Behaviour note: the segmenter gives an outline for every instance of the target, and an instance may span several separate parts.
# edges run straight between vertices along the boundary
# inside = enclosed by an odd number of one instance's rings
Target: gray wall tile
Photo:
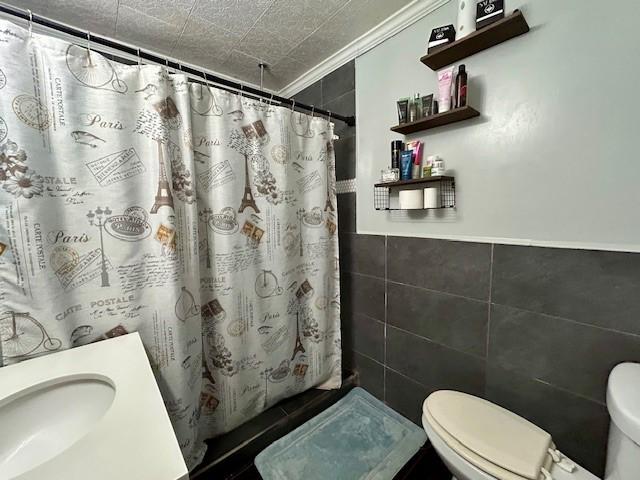
[[[337,195],[338,226],[339,234],[346,232],[355,232],[356,228],[356,192],[352,193],[346,193]]]
[[[524,374],[600,402],[604,403],[608,376],[614,366],[624,361],[640,361],[640,336],[627,335],[540,314],[525,311],[505,306],[493,305],[491,315],[489,360],[506,368],[513,368]]]
[[[379,399],[384,401],[384,369],[383,365],[357,352],[353,352],[354,364],[355,370],[359,377],[359,382],[360,386]]]
[[[352,273],[343,272],[341,275],[341,307],[350,315],[361,313],[377,320],[384,321],[385,315],[385,307],[384,280],[379,278]]]
[[[349,332],[352,348],[356,351],[369,357],[381,363],[384,363],[384,323],[369,317],[365,315],[356,313],[349,318],[345,320],[346,324],[344,326],[345,332]]]
[[[386,370],[386,401],[389,406],[409,419],[418,425],[422,427],[421,419],[422,415],[422,405],[424,401],[430,393],[428,388],[388,368]]]
[[[324,103],[323,108],[328,111],[338,113],[345,116],[350,116],[355,115],[355,91],[350,91],[330,101]],[[356,131],[356,127],[350,127],[343,122],[335,122],[334,133],[342,139],[355,136]]]
[[[336,180],[342,180],[351,179],[356,177],[356,152],[355,137],[347,137],[334,141],[335,152],[336,174]]]
[[[609,419],[606,409],[603,405],[571,394],[548,385],[493,365],[489,364],[487,375],[487,398],[500,405],[527,419],[550,433],[553,437],[558,449],[600,478],[603,477]]]
[[[309,105],[314,105],[320,108],[322,104],[322,80],[318,80],[318,81],[311,85],[307,87],[299,93],[295,94],[293,98],[298,102],[303,103]]]
[[[341,267],[342,271],[359,273],[384,278],[385,272],[385,237],[373,235],[343,234],[342,238],[341,253]]]
[[[640,334],[640,264],[640,254],[627,253],[562,249],[496,245],[494,255],[493,284],[493,301],[499,303],[632,333]]]
[[[427,338],[437,343],[468,353],[480,356],[485,356],[486,348],[488,309],[488,303],[422,289],[405,285],[387,282],[387,323]]]
[[[323,78],[322,87],[323,102],[326,104],[345,93],[355,90],[355,60],[353,60],[333,71]]]
[[[398,282],[483,300],[487,300],[489,295],[489,283],[491,256],[491,245],[478,243],[457,242],[432,239],[400,237],[388,237],[388,276],[390,280]]]
[[[477,395],[482,395],[484,391],[485,373],[485,360],[453,350],[433,343],[409,333],[387,326],[387,366],[426,386],[431,391],[442,389],[453,389]]]

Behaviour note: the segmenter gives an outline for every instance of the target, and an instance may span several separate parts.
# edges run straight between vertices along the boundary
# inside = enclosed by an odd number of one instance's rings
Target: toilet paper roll
[[[423,209],[423,196],[421,190],[401,190],[399,196],[399,201],[400,209],[407,210],[419,209]]]
[[[430,187],[424,189],[424,203],[423,201],[424,208],[441,208],[440,193],[440,187]]]

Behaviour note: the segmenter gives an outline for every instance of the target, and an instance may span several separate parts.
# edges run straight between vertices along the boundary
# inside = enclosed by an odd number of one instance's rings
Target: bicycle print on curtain
[[[140,333],[185,457],[191,468],[203,457],[203,440],[230,430],[280,400],[314,386],[337,388],[340,384],[339,290],[333,130],[327,121],[195,83],[157,66],[128,66],[109,61],[99,53],[49,37],[35,34],[4,20],[0,24],[0,342],[3,365],[133,332]]]

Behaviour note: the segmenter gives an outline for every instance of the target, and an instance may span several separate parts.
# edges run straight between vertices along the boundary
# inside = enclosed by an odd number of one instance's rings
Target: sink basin
[[[30,387],[14,394],[0,403],[0,423],[2,430],[0,437],[0,465],[2,465],[2,476],[13,478],[35,468],[63,452],[85,436],[110,408],[115,396],[115,389],[106,377],[82,378],[72,376],[50,380]]]
[[[188,470],[139,334],[136,332],[30,359],[0,368],[0,480],[71,480],[88,478],[95,480],[188,480]],[[196,392],[189,402],[199,401]]]

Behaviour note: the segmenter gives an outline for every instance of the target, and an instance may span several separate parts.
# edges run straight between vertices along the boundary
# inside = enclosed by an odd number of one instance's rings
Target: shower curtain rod
[[[266,99],[324,116],[334,120],[339,120],[350,126],[355,126],[355,116],[346,116],[338,114],[306,104],[298,102],[293,99],[279,96],[265,91],[207,73],[204,70],[200,71],[186,65],[163,58],[146,51],[136,48],[69,26],[44,17],[38,16],[27,10],[0,3],[0,12],[17,17],[32,23],[37,24],[89,41],[93,44],[97,44],[161,65],[204,79],[204,82],[194,80],[203,85],[210,83],[218,85],[223,89],[238,92],[247,96]]]

